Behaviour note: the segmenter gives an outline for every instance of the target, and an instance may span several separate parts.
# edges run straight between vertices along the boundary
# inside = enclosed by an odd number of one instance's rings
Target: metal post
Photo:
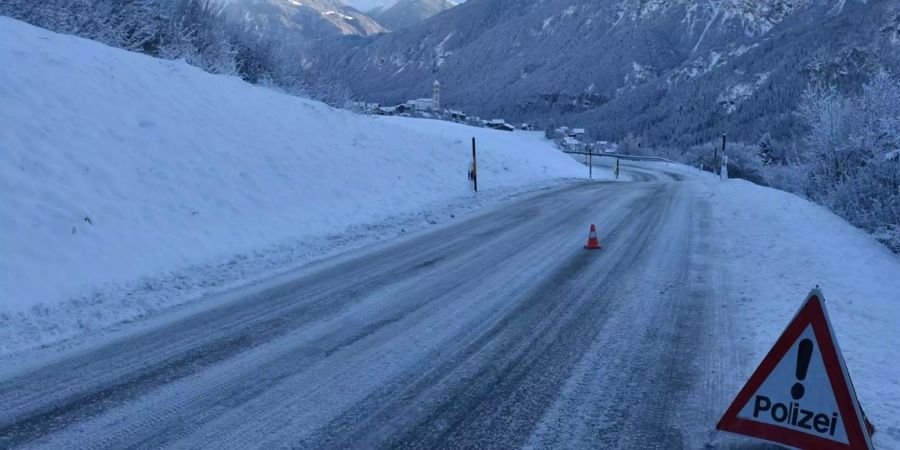
[[[474,190],[477,194],[478,189],[477,174],[477,168],[476,145],[476,140],[473,136],[472,141],[472,166],[473,178]]]
[[[714,144],[714,157],[711,163],[711,169],[715,175],[717,165],[718,155],[718,149]]]
[[[588,152],[588,157],[589,175],[589,179],[592,179],[592,151],[589,147]]]

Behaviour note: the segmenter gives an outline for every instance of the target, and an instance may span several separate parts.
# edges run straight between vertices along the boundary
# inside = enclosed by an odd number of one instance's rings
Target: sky
[[[381,6],[387,6],[396,2],[396,0],[345,0],[346,3],[355,8],[362,11],[367,11],[376,7]]]

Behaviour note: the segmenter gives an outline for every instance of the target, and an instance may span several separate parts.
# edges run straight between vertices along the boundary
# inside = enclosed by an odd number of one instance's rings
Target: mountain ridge
[[[399,0],[395,3],[387,7],[379,7],[367,12],[370,16],[387,29],[392,30],[396,30],[416,25],[425,20],[441,12],[457,6],[457,3],[449,0]]]
[[[545,126],[561,121],[591,129],[598,137],[619,139],[632,132],[652,140],[691,144],[705,142],[724,131],[750,141],[765,130],[780,139],[790,139],[797,131],[796,120],[790,113],[808,83],[823,82],[856,87],[874,70],[897,70],[900,45],[900,6],[890,1],[786,0],[697,2],[692,0],[621,1],[598,4],[585,0],[471,0],[418,25],[362,41],[328,41],[320,44],[318,54],[343,55],[311,66],[327,82],[344,84],[354,98],[388,103],[425,94],[434,78],[441,80],[443,104],[479,115],[537,122]]]
[[[347,5],[340,0],[231,0],[223,3],[223,13],[232,21],[256,30],[261,34],[273,34],[288,33],[310,39],[319,39],[325,37],[350,36],[370,36],[388,31],[367,15]]]

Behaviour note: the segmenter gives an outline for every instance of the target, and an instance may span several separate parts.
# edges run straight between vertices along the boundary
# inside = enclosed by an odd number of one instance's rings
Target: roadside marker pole
[[[727,159],[725,154],[726,144],[726,135],[724,132],[722,135],[722,145],[721,149],[722,157],[722,163],[720,163],[719,168],[719,175],[720,181],[722,178],[722,167],[726,167],[724,166],[727,165]]]
[[[477,168],[476,145],[476,140],[474,136],[472,139],[472,175],[474,190],[477,194],[478,191],[477,174]]]
[[[592,153],[591,149],[588,149],[588,159],[589,175],[589,179],[592,179]]]

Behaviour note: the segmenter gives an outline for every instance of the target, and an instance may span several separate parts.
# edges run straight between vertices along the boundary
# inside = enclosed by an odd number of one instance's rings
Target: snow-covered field
[[[0,322],[0,354],[87,333],[291,267],[329,253],[447,219],[460,212],[565,178],[585,176],[585,170],[542,138],[541,133],[501,132],[429,120],[365,117],[244,83],[235,77],[209,75],[182,62],[164,61],[57,34],[0,16],[0,90]],[[478,140],[479,196],[472,195],[468,177],[472,136]]]

